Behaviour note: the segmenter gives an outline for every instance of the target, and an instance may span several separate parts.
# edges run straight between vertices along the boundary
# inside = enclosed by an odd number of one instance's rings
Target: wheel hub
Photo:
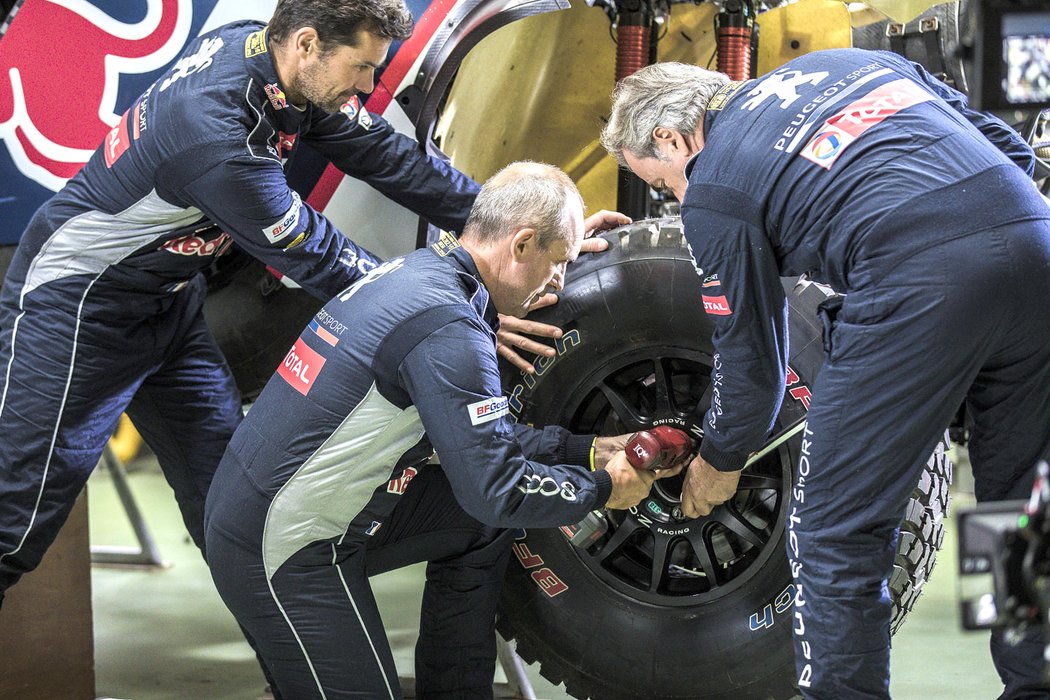
[[[649,497],[628,511],[606,511],[609,528],[603,537],[576,553],[594,574],[633,598],[660,605],[686,606],[725,595],[742,585],[768,558],[772,549],[779,546],[786,506],[786,485],[791,477],[789,447],[783,446],[743,474],[738,495],[705,517],[690,519],[681,514],[683,475],[656,481]],[[666,423],[689,429],[694,426],[693,417],[710,403],[711,356],[682,348],[647,348],[609,357],[586,378],[558,421],[576,433],[623,434]]]

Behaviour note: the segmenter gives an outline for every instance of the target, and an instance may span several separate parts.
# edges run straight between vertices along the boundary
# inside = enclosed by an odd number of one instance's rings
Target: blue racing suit
[[[236,432],[220,464],[206,503],[206,535],[209,564],[221,597],[255,641],[282,698],[401,698],[396,671],[366,576],[417,561],[429,561],[416,656],[416,696],[454,700],[491,697],[495,657],[494,615],[512,531],[501,528],[556,526],[576,522],[607,501],[612,489],[609,474],[587,469],[593,436],[575,436],[556,426],[538,430],[508,421],[495,352],[496,313],[470,254],[448,234],[433,246],[387,262],[328,303],[305,329]],[[427,463],[436,450],[440,465]]]
[[[478,185],[445,164],[427,157],[417,145],[351,99],[339,114],[327,114],[309,104],[304,110],[289,104],[279,83],[262,24],[240,21],[199,37],[173,66],[134,103],[82,170],[36,213],[21,240],[0,294],[0,485],[0,593],[37,564],[63,522],[125,408],[158,457],[195,542],[203,547],[203,505],[212,474],[241,416],[240,400],[228,368],[200,312],[206,285],[200,272],[234,243],[325,300],[346,287],[379,262],[348,239],[288,187],[281,159],[299,138],[308,142],[340,168],[443,227],[458,230],[466,220]]]
[[[1001,120],[968,109],[965,97],[895,54],[838,49],[806,55],[761,78],[725,86],[711,99],[703,123],[704,146],[687,167],[688,187],[681,206],[686,236],[701,275],[704,307],[715,322],[713,400],[705,416],[701,455],[719,470],[736,471],[768,435],[783,395],[788,348],[786,303],[779,277],[806,274],[846,295],[824,304],[826,361],[815,386],[789,513],[788,552],[797,589],[794,617],[798,683],[805,696],[817,698],[887,697],[891,605],[885,582],[893,562],[898,527],[925,460],[964,399],[975,422],[970,450],[979,501],[1018,497],[1030,490],[1032,471],[1050,439],[1050,262],[1050,211],[1031,180],[1034,152]],[[1039,675],[1041,649],[1036,643],[1009,648],[993,637],[993,657],[1010,697],[1020,697]]]

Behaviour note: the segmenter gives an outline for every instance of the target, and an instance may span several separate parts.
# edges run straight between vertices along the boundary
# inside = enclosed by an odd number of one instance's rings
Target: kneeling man
[[[494,615],[513,528],[557,526],[577,522],[592,509],[632,507],[647,495],[655,475],[633,470],[621,449],[626,439],[573,435],[556,426],[538,430],[509,422],[496,359],[497,312],[520,317],[548,288],[561,289],[567,264],[578,256],[584,232],[582,199],[570,179],[556,167],[518,162],[497,173],[483,186],[459,241],[448,236],[429,248],[389,261],[329,302],[302,334],[233,437],[212,484],[205,511],[208,560],[220,595],[249,635],[273,676],[279,698],[401,698],[397,674],[367,576],[424,560],[428,562],[416,659],[417,697],[458,699],[491,698],[495,658]],[[436,451],[441,465],[427,463]]]

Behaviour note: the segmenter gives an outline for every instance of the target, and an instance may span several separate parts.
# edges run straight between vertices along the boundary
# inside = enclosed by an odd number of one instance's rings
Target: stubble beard
[[[335,97],[324,93],[322,77],[327,69],[328,63],[325,59],[321,60],[301,72],[298,81],[297,90],[304,99],[326,113],[331,114],[337,113],[346,101],[339,97]]]

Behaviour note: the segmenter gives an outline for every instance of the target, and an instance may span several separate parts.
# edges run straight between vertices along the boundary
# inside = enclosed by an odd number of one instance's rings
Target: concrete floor
[[[138,700],[252,700],[262,693],[265,684],[251,652],[213,588],[206,567],[186,535],[169,488],[153,462],[143,458],[130,475],[131,486],[169,567],[153,571],[94,566],[92,577],[95,627],[97,695]],[[892,691],[895,698],[930,700],[985,700],[996,697],[1002,689],[987,653],[987,634],[961,632],[957,608],[956,543],[950,529],[936,571],[916,609],[894,640]],[[421,590],[422,566],[415,566],[372,579],[401,675],[411,675]],[[89,483],[91,534],[94,544],[134,544],[134,540],[108,475],[99,469]],[[548,700],[568,699],[563,689],[543,680],[535,667],[527,670],[539,697]],[[953,510],[967,502],[964,494],[956,499]]]

